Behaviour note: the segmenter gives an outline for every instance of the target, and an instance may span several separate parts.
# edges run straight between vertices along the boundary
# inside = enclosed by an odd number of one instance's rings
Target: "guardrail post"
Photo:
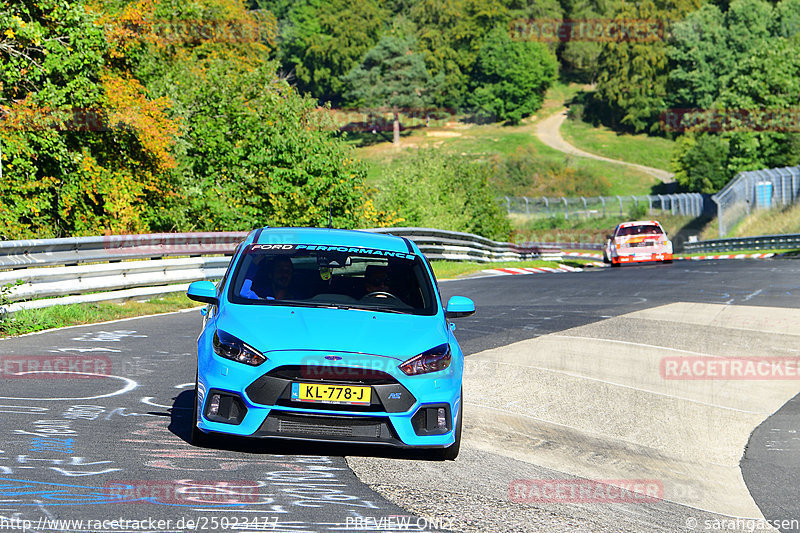
[[[603,218],[607,217],[606,216],[606,205],[604,197],[600,196],[599,197],[599,198],[602,204],[603,212]]]
[[[505,196],[505,198],[507,206],[507,214],[511,215],[511,205],[510,198],[507,196]]]
[[[620,213],[620,217],[623,217],[623,204],[622,199],[620,195],[617,195],[617,198],[619,202]]]
[[[652,215],[653,209],[653,200],[652,196],[649,195],[647,196],[649,204],[649,208],[648,212],[651,216]]]
[[[561,197],[564,203],[565,207],[565,219],[568,219],[569,217],[569,211],[568,202],[566,198],[567,197]]]
[[[585,216],[588,220],[589,217],[587,201],[585,197],[582,196],[580,197],[582,201],[584,206],[584,210]]]
[[[526,216],[530,216],[529,205],[529,201],[527,197],[523,197],[526,207]]]
[[[547,198],[547,197],[542,196],[544,197],[542,197],[545,203],[547,213],[547,217],[550,218],[550,215],[549,202]]]

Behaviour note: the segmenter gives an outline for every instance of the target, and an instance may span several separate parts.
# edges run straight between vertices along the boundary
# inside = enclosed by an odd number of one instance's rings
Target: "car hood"
[[[263,353],[282,350],[320,350],[370,354],[392,357],[401,361],[448,341],[448,331],[444,320],[439,316],[406,315],[350,309],[329,309],[256,305],[229,305],[221,309],[216,321],[217,328],[234,335]]]

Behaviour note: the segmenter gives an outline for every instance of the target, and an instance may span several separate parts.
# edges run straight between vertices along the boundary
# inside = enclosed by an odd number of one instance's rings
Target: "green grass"
[[[384,177],[391,174],[394,165],[410,155],[411,151],[420,148],[432,148],[482,161],[506,157],[523,148],[532,148],[543,171],[554,163],[564,164],[595,177],[601,177],[608,181],[611,187],[603,194],[614,195],[621,194],[632,195],[649,194],[652,187],[660,182],[652,176],[640,171],[611,163],[566,155],[541,143],[535,136],[537,122],[561,109],[565,103],[578,93],[581,87],[575,84],[556,83],[549,91],[541,110],[517,126],[505,126],[501,124],[488,124],[484,125],[461,122],[462,117],[452,117],[432,122],[431,127],[401,132],[401,147],[397,148],[386,139],[391,137],[391,131],[385,136],[367,133],[345,136],[346,142],[355,148],[357,157],[366,163],[368,168],[367,184],[379,188]],[[520,191],[517,195],[522,196],[525,191]]]
[[[745,237],[765,235],[790,234],[795,234],[800,233],[800,205],[794,205],[782,209],[760,210],[756,210],[752,211],[751,215],[743,219],[738,223],[734,227],[726,236],[726,238],[735,237]],[[710,238],[714,239],[719,238],[717,233]]]
[[[130,301],[119,303],[103,302],[79,304],[59,305],[40,309],[22,310],[0,321],[0,336],[11,336],[73,325],[88,324],[124,318],[163,313],[194,307],[199,304],[190,300],[182,292],[149,300],[144,302]]]
[[[753,250],[718,251],[708,252],[700,252],[684,254],[677,254],[676,257],[683,257],[687,258],[714,255],[735,255],[744,254],[748,255],[752,254],[773,253],[777,255],[779,254],[796,252],[799,250],[793,249],[760,250],[751,249]]]
[[[512,235],[512,242],[565,242],[603,244],[606,236],[622,221],[638,219],[656,219],[661,223],[668,236],[673,237],[682,228],[691,222],[693,218],[689,216],[680,216],[657,212],[651,215],[647,214],[628,213],[623,217],[618,216],[581,218],[574,217],[567,219],[560,217],[547,218],[543,217],[532,217],[528,218],[520,215],[512,215],[511,220],[514,229]]]
[[[415,131],[403,138],[403,146],[398,150],[389,143],[379,143],[356,149],[357,156],[368,164],[367,183],[378,188],[383,177],[390,174],[393,166],[409,155],[410,150],[421,148],[432,148],[482,161],[488,161],[495,157],[509,156],[521,148],[530,147],[535,150],[537,159],[543,169],[554,163],[564,163],[573,168],[607,180],[611,185],[605,195],[638,195],[649,194],[653,186],[661,183],[653,176],[635,169],[606,162],[566,155],[542,143],[535,137],[535,124],[528,123],[517,126],[487,125],[461,125],[433,130]]]
[[[586,122],[575,120],[568,120],[562,125],[561,132],[565,140],[577,147],[588,152],[614,159],[670,171],[670,163],[675,141],[659,137],[648,136],[643,134],[619,134],[610,129],[603,126],[596,127]]]

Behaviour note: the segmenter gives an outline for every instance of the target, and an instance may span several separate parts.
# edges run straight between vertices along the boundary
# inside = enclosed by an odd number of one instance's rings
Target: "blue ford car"
[[[210,433],[253,437],[313,440],[340,443],[386,444],[401,447],[430,448],[433,455],[450,460],[458,455],[461,435],[463,355],[447,320],[470,315],[476,310],[471,299],[453,296],[444,308],[431,266],[414,243],[402,237],[356,231],[303,228],[263,228],[252,231],[236,250],[226,275],[216,286],[208,281],[193,282],[186,293],[191,299],[209,304],[198,341],[198,366],[192,442],[206,446]]]

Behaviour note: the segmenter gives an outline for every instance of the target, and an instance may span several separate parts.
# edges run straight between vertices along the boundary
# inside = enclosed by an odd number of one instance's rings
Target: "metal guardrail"
[[[0,311],[11,313],[22,310],[74,303],[141,298],[185,291],[190,282],[203,279],[217,279],[223,276],[236,245],[247,236],[247,232],[210,232],[201,233],[132,235],[0,242],[0,286],[21,281],[8,292],[7,299],[12,303]],[[499,242],[472,234],[424,228],[382,228],[365,230],[376,233],[387,233],[408,238],[416,243],[428,259],[484,262],[515,261],[538,258],[556,260],[562,257],[561,249],[542,243],[523,245]],[[163,257],[190,256],[164,260]]]
[[[752,237],[721,239],[693,242],[685,242],[683,250],[684,253],[703,253],[724,252],[742,250],[764,250],[787,249],[800,249],[800,234],[788,234],[786,235],[773,235]]]
[[[35,266],[74,265],[89,262],[107,262],[116,260],[158,258],[170,256],[187,256],[231,253],[237,243],[245,238],[248,232],[204,232],[202,233],[169,233],[134,235],[117,235],[97,237],[81,237],[56,239],[0,241],[0,270],[11,268],[26,268]]]

